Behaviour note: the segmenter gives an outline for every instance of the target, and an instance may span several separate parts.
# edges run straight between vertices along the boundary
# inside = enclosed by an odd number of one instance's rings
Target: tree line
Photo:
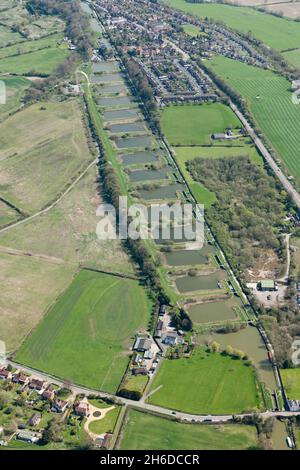
[[[74,0],[71,2],[68,0],[28,0],[26,4],[27,10],[33,15],[45,15],[58,16],[63,19],[66,25],[65,33],[76,47],[78,52],[84,59],[88,59],[91,50],[94,46],[94,37],[90,28],[90,21],[89,17],[81,8],[79,0]]]

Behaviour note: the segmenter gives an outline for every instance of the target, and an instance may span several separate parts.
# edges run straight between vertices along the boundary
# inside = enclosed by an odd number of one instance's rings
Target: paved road
[[[164,416],[184,420],[188,422],[211,422],[218,423],[231,421],[234,417],[230,414],[226,415],[203,415],[186,413],[173,411],[173,410],[153,405],[140,401],[139,402],[116,396],[112,394],[104,392],[98,390],[67,382],[59,379],[53,376],[19,364],[13,361],[9,360],[7,362],[15,368],[34,376],[35,378],[55,384],[61,387],[67,386],[74,394],[96,395],[113,401],[118,404],[129,406],[138,410],[144,411],[148,411],[153,413],[157,413]],[[264,418],[273,417],[283,417],[287,418],[293,416],[299,416],[300,412],[286,412],[288,411],[279,412],[267,411],[259,414]],[[251,416],[251,413],[245,413],[241,414],[237,414],[234,416],[241,418]]]

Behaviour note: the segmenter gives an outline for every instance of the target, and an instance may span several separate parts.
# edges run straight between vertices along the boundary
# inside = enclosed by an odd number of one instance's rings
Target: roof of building
[[[21,430],[17,435],[18,438],[23,439],[30,440],[36,438],[36,436],[34,432],[27,430]]]
[[[84,412],[89,410],[89,404],[85,402],[80,402],[76,405],[75,409],[80,412]]]
[[[153,355],[151,351],[149,350],[147,350],[144,355],[144,359],[152,359]]]
[[[54,404],[56,407],[63,408],[68,405],[68,402],[60,399],[56,399]]]
[[[275,288],[275,281],[273,280],[262,280],[260,283],[262,288]]]
[[[151,340],[148,338],[138,338],[135,343],[134,345],[134,349],[140,349],[147,350],[151,348]]]
[[[224,133],[223,134],[221,133],[215,133],[212,135],[213,139],[225,139],[226,137]]]
[[[30,385],[42,387],[44,385],[45,381],[37,379],[34,379],[34,378],[30,380]]]

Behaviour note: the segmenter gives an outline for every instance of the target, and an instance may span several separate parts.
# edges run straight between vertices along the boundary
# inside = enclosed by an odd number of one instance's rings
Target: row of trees
[[[129,237],[124,243],[125,248],[129,253],[135,263],[137,263],[145,280],[147,286],[152,294],[154,299],[162,303],[169,303],[170,299],[166,294],[161,284],[157,269],[157,265],[146,246],[144,241],[140,239],[133,240]],[[104,197],[108,203],[112,204],[116,209],[118,214],[119,198],[122,194],[119,183],[119,180],[115,170],[108,159],[107,153],[98,135],[97,130],[92,119],[90,118],[89,122],[93,137],[98,144],[101,157],[98,168],[99,168],[99,181]],[[128,225],[133,221],[128,217]],[[87,108],[88,110],[88,104],[86,103]]]
[[[88,59],[92,47],[94,47],[95,40],[90,28],[90,20],[87,14],[85,14],[81,8],[79,0],[75,0],[71,1],[67,0],[28,0],[26,6],[28,10],[31,14],[58,16],[64,20],[66,24],[66,34],[76,47],[78,52],[82,55],[84,59]]]

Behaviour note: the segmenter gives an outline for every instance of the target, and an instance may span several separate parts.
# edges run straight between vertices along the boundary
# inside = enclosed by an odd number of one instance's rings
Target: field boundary
[[[79,268],[82,270],[94,272],[113,276],[125,279],[135,280],[136,281],[140,281],[141,279],[140,277],[136,276],[133,274],[120,273],[120,272],[104,270],[96,268],[94,268],[82,265],[79,265]]]

